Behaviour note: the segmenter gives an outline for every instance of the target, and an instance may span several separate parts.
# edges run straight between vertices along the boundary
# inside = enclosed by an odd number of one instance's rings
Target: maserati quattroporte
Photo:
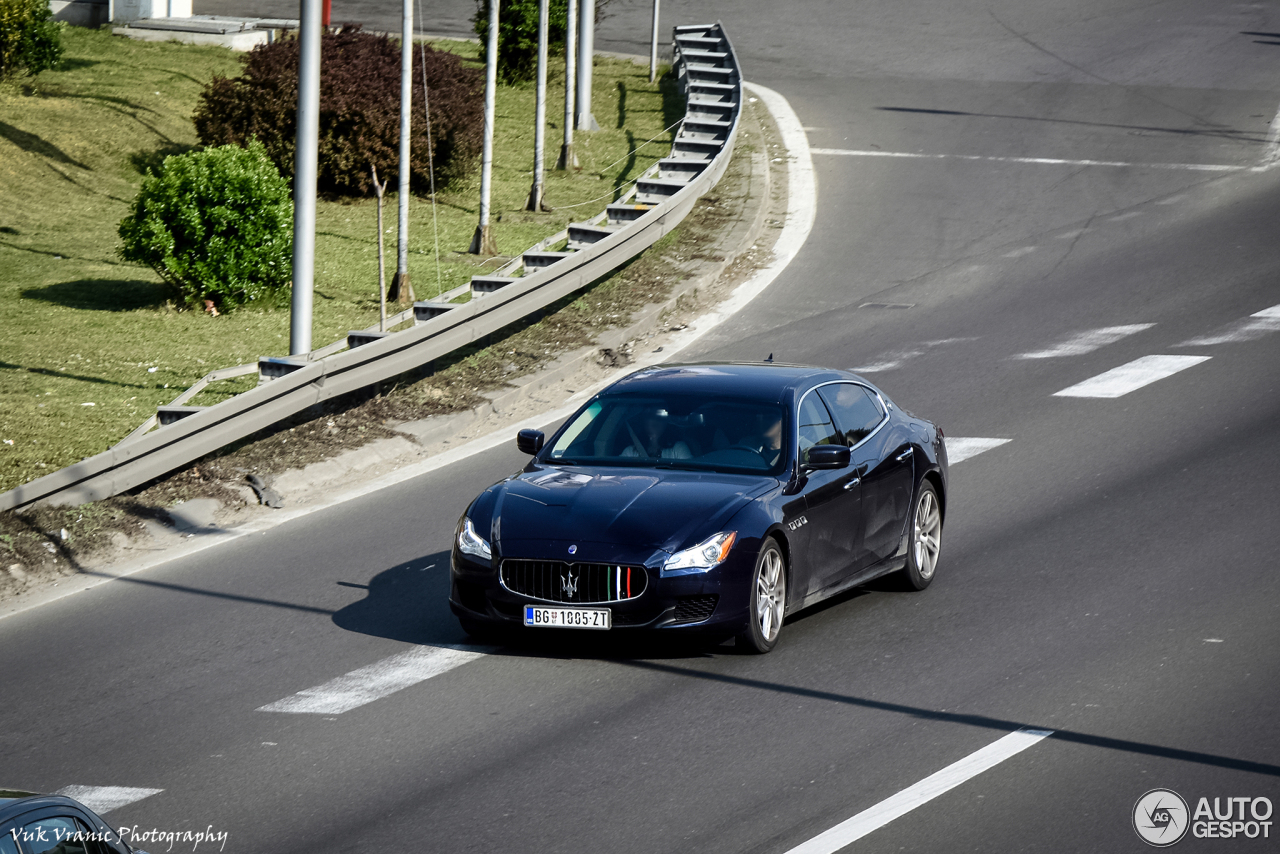
[[[504,628],[525,633],[543,629],[650,631],[734,636],[748,650],[765,653],[776,644],[785,616],[881,575],[898,572],[909,587],[924,589],[935,575],[946,508],[948,472],[943,430],[902,410],[868,380],[844,371],[767,363],[662,365],[637,371],[596,394],[547,440],[540,431],[521,430],[516,444],[533,457],[522,470],[482,491],[459,520],[453,546],[450,605],[468,633],[482,638]]]

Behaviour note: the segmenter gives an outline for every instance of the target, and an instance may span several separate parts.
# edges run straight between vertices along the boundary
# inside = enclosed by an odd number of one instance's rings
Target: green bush
[[[62,61],[61,24],[53,20],[48,0],[0,0],[0,80],[23,74],[34,75],[44,70],[57,67]]]
[[[249,302],[269,303],[291,283],[292,205],[290,186],[270,160],[263,145],[255,140],[246,148],[230,145],[165,158],[158,174],[149,174],[119,228],[121,258],[150,266],[177,291],[183,304],[200,308],[207,299],[224,311]]]

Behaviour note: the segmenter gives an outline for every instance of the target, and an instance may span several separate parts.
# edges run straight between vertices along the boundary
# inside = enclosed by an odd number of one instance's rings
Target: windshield
[[[599,398],[570,421],[541,458],[550,463],[590,465],[651,466],[739,473],[779,473],[785,463],[784,409],[779,404],[746,400],[714,400],[676,395],[656,396],[620,395]]]

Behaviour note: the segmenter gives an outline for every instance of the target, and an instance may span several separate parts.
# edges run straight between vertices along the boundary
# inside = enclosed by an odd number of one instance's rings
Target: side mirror
[[[815,445],[809,449],[807,461],[804,467],[813,470],[840,469],[849,466],[851,461],[850,449],[843,445]]]
[[[523,429],[518,432],[516,442],[518,449],[523,452],[531,455],[536,454],[542,449],[545,437],[542,431],[531,429]]]

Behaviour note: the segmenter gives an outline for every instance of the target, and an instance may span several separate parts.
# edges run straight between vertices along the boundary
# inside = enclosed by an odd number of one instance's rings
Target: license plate
[[[524,615],[524,624],[531,627],[572,628],[607,630],[611,628],[611,613],[609,609],[543,607],[526,605]]]

